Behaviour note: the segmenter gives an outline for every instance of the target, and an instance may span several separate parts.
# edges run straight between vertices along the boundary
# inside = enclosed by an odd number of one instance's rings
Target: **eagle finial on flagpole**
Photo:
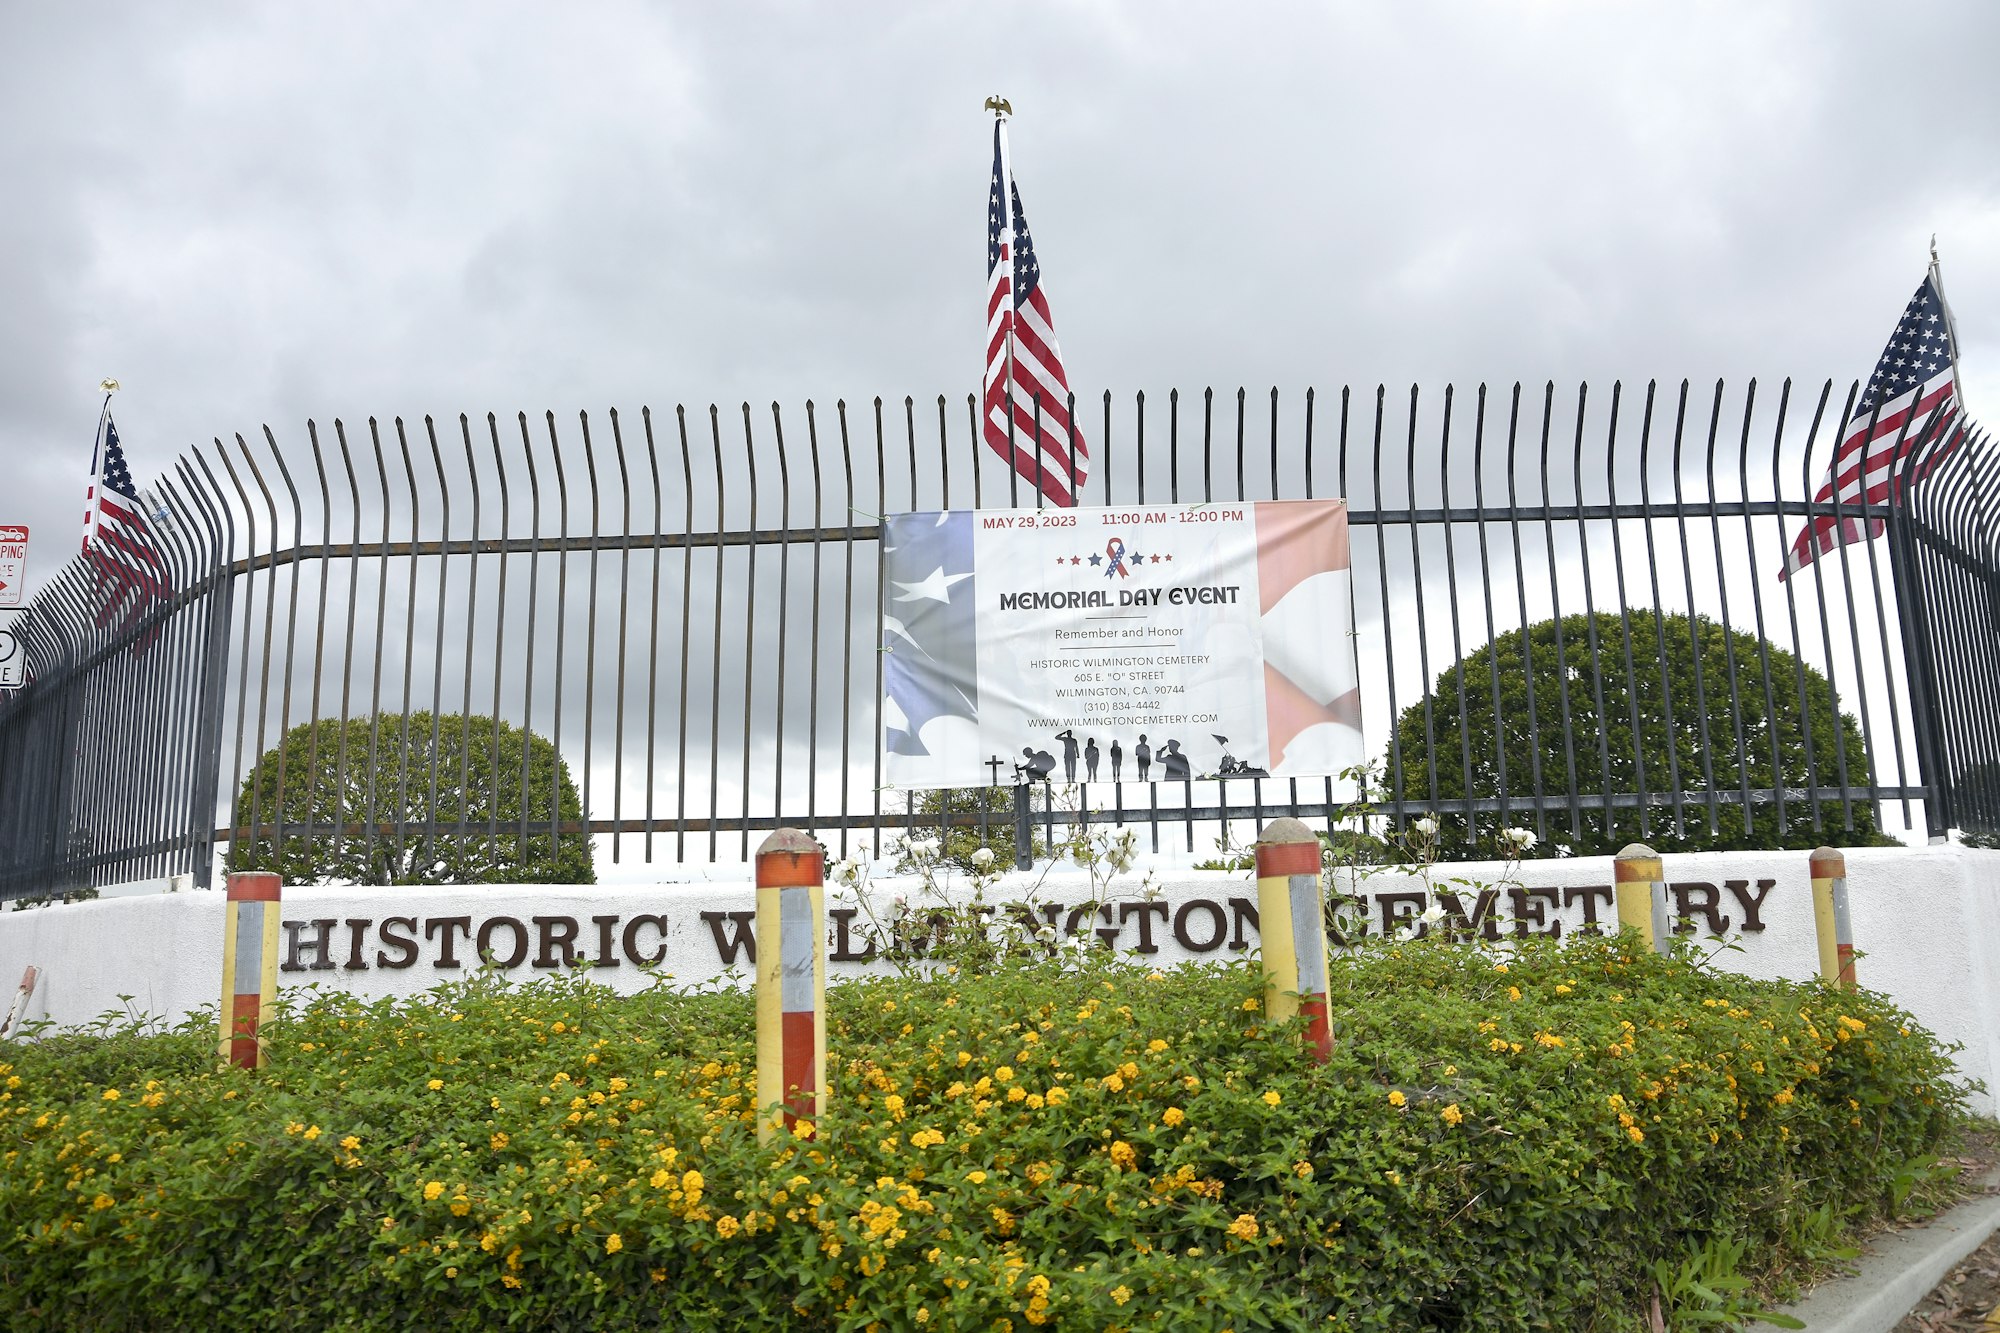
[[[100,383],[100,387],[107,395],[115,392],[120,388],[120,384],[116,379],[110,378],[105,378]]]
[[[998,95],[988,96],[984,104],[984,109],[993,111],[997,118],[1005,120],[1011,116],[1012,110],[1010,102],[1004,97]]]

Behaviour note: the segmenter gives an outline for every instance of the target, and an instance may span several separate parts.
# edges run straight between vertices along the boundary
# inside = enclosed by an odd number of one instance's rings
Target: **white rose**
[[[973,865],[982,870],[992,866],[996,858],[991,848],[983,846],[976,849],[972,854],[970,859]]]
[[[1411,830],[1419,836],[1427,838],[1435,835],[1438,829],[1437,821],[1433,818],[1426,816],[1413,820],[1410,826]]]
[[[1524,852],[1534,847],[1537,841],[1537,836],[1533,831],[1518,827],[1510,827],[1502,830],[1499,835],[1500,840],[1518,852]]]

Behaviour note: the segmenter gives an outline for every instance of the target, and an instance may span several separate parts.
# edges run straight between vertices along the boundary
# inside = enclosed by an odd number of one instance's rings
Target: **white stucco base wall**
[[[744,882],[622,887],[285,888],[282,913],[280,989],[317,984],[367,996],[412,995],[469,974],[484,950],[511,978],[526,979],[589,960],[592,978],[628,992],[649,983],[650,964],[682,984],[732,984],[750,971],[754,892]],[[1977,1110],[1993,1115],[2000,1076],[2000,852],[1938,847],[1851,850],[1846,857],[1860,983],[1886,993],[1944,1039],[1962,1044],[1957,1063],[1966,1078],[1990,1085],[1972,1099]],[[111,1010],[172,1020],[219,1001],[221,985],[223,894],[178,891],[0,913],[0,1004],[32,964],[41,975],[21,1018],[76,1028]],[[1089,879],[1075,871],[1004,879],[986,897],[1004,915],[1019,904],[1064,935],[1091,934],[1162,964],[1242,957],[1257,947],[1255,884],[1247,874],[1171,871],[1113,881],[1098,912],[1086,917],[1077,906],[1093,898]],[[1671,902],[1719,945],[1714,965],[1761,977],[1807,979],[1818,968],[1807,855],[1803,851],[1679,855],[1666,860]],[[1438,866],[1430,888],[1456,894],[1455,908],[1499,940],[1613,921],[1610,859]],[[1384,871],[1342,886],[1372,934],[1403,928],[1429,902],[1422,879]],[[882,966],[866,961],[872,925],[851,892],[829,892],[829,980]],[[921,906],[920,886],[909,880],[876,880],[868,891],[874,911],[886,919],[899,896]]]

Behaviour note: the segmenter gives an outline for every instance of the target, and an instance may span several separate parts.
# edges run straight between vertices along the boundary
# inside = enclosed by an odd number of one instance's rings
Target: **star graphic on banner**
[[[1174,558],[1172,554],[1170,553],[1163,558],[1170,563]],[[1156,557],[1156,561],[1157,559],[1160,557]]]
[[[1134,565],[1140,564],[1148,558],[1136,551],[1130,554],[1129,559]]]
[[[1069,559],[1069,564],[1073,566],[1079,565],[1081,562],[1080,557],[1072,555]]]
[[[899,602],[927,600],[949,603],[951,599],[949,590],[954,584],[973,576],[969,573],[952,575],[946,575],[940,565],[925,579],[915,583],[896,582],[895,586],[903,590],[892,599]]]
[[[1097,553],[1093,552],[1088,557],[1088,563],[1095,567],[1101,563],[1102,557]]]

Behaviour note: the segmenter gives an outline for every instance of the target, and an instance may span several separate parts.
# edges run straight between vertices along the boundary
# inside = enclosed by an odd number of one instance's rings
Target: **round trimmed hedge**
[[[212,1015],[169,1033],[107,1032],[0,1046],[0,1316],[6,1328],[671,1329],[1635,1329],[1656,1288],[1655,1261],[1675,1262],[1720,1238],[1745,1244],[1745,1268],[1769,1273],[1794,1257],[1803,1217],[1871,1214],[1949,1133],[1964,1109],[1946,1052],[1881,996],[1751,980],[1639,951],[1630,937],[1524,943],[1500,956],[1439,940],[1366,948],[1333,963],[1334,1057],[1322,1067],[1305,1058],[1295,1027],[1265,1024],[1255,964],[1150,972],[1105,958],[1007,967],[991,975],[869,979],[830,990],[831,1096],[823,1123],[764,1148],[754,1134],[754,1011],[748,996],[657,989],[624,999],[580,976],[514,988],[485,978],[398,1003],[319,993],[272,1028],[270,1066],[253,1074],[215,1064]]]

